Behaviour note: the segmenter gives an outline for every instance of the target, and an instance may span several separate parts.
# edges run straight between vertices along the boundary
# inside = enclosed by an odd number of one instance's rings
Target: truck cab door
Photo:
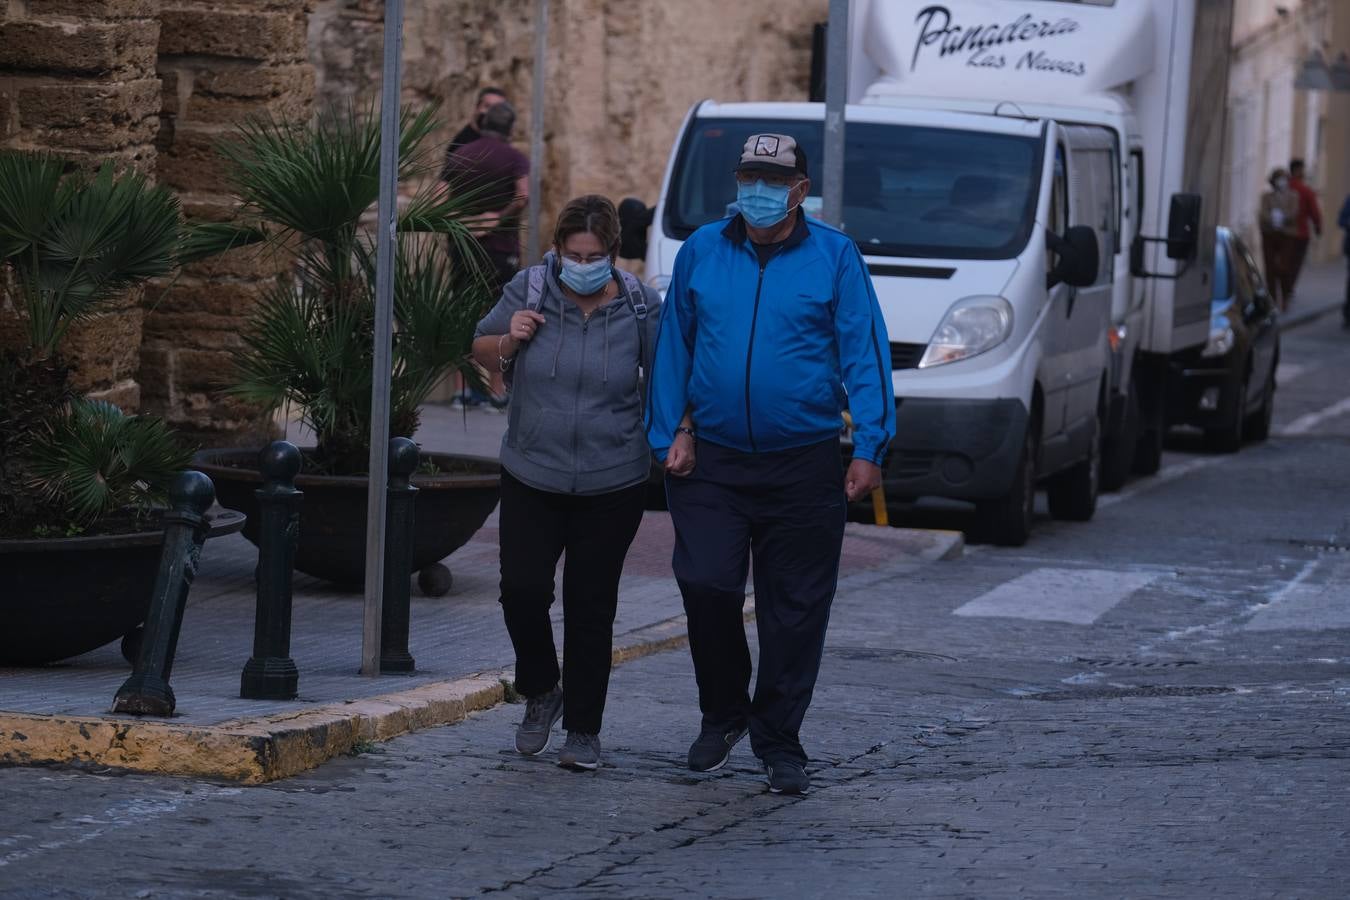
[[[1079,438],[1098,415],[1103,379],[1109,377],[1110,359],[1108,332],[1111,326],[1112,300],[1115,289],[1115,250],[1118,226],[1116,199],[1117,160],[1111,137],[1103,128],[1071,127],[1062,128],[1063,146],[1067,147],[1068,177],[1068,226],[1088,226],[1096,233],[1099,265],[1096,279],[1092,284],[1078,287],[1067,305],[1067,326],[1066,333],[1068,364],[1065,415],[1065,428]]]

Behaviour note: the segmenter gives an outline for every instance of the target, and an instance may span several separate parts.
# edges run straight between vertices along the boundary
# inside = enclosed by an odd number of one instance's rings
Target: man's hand
[[[880,467],[869,461],[854,458],[847,471],[845,481],[846,495],[850,503],[864,498],[881,485],[882,472]]]
[[[694,438],[687,433],[679,432],[675,436],[669,449],[664,464],[666,472],[677,477],[685,477],[693,471],[696,459]]]

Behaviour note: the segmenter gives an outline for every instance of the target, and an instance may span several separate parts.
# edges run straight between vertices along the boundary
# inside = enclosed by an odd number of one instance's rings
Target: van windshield
[[[961,259],[1001,259],[1014,257],[1025,247],[1033,226],[1040,165],[1040,140],[1022,136],[938,128],[851,122],[847,125],[843,198],[843,228],[867,255]],[[813,194],[803,206],[809,215],[819,215],[823,123],[799,120],[695,118],[679,150],[663,218],[667,236],[686,239],[697,227],[735,212],[735,183],[732,174],[747,136],[761,132],[790,133],[805,151]]]

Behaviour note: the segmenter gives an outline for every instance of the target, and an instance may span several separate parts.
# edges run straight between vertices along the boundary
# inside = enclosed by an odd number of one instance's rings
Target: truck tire
[[[1031,532],[1035,502],[1037,441],[1039,429],[1039,423],[1033,418],[1028,424],[1015,478],[1008,494],[994,500],[977,502],[977,534],[986,542],[1000,546],[1019,547],[1025,544]]]
[[[1125,411],[1119,432],[1112,436],[1103,446],[1101,469],[1101,490],[1110,492],[1119,490],[1125,483],[1132,470],[1139,437],[1140,418],[1138,393],[1132,384],[1127,394]]]
[[[1219,453],[1235,453],[1240,450],[1243,442],[1248,386],[1248,378],[1244,376],[1238,381],[1235,402],[1230,421],[1218,427],[1205,430],[1205,442],[1210,449]]]
[[[1100,414],[1094,419],[1093,432],[1088,456],[1064,471],[1053,476],[1046,485],[1050,512],[1053,518],[1072,521],[1089,521],[1095,513],[1101,481],[1102,446],[1102,419]]]
[[[1164,441],[1166,430],[1165,416],[1161,400],[1157,400],[1151,405],[1141,405],[1139,436],[1134,454],[1133,469],[1135,474],[1146,476],[1156,474],[1161,467]]]

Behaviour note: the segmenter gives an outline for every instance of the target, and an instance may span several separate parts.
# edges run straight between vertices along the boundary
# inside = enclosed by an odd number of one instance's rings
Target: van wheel
[[[1244,421],[1244,438],[1255,442],[1264,441],[1269,437],[1273,414],[1276,385],[1273,367],[1267,380],[1261,407]]]
[[[977,502],[978,533],[986,542],[1001,546],[1019,547],[1026,543],[1030,534],[1034,513],[1036,478],[1035,465],[1039,424],[1033,419],[1028,423],[1016,474],[1010,492],[999,499]]]
[[[1244,426],[1246,415],[1248,379],[1244,377],[1237,383],[1235,401],[1230,421],[1219,427],[1205,430],[1205,440],[1210,449],[1219,453],[1234,453],[1240,450],[1243,442]]]
[[[1087,457],[1081,460],[1068,469],[1052,477],[1046,487],[1050,513],[1054,518],[1073,521],[1089,521],[1095,513],[1101,480],[1101,449],[1103,428],[1100,413],[1093,421],[1093,432]]]
[[[1138,396],[1135,388],[1131,384],[1126,399],[1126,407],[1120,431],[1108,442],[1104,443],[1101,470],[1101,491],[1117,491],[1124,485],[1132,469],[1137,445],[1139,441],[1140,416]]]

